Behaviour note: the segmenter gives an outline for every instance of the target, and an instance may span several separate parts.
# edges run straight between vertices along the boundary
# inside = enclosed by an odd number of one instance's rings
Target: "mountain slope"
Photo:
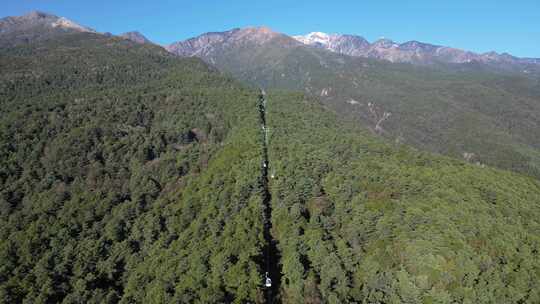
[[[70,32],[36,44],[0,49],[0,102],[3,110],[0,117],[0,292],[3,302],[128,303],[199,302],[206,303],[254,301],[261,297],[259,259],[262,246],[262,214],[258,169],[262,159],[258,144],[257,95],[215,72],[198,59],[178,59],[159,47],[91,33]]]
[[[539,274],[540,264],[539,245],[540,183],[534,179],[490,168],[482,168],[449,158],[432,156],[403,147],[397,148],[384,144],[352,126],[345,125],[316,104],[299,95],[277,94],[268,95],[267,114],[269,133],[269,152],[273,206],[274,234],[279,243],[283,265],[283,302],[288,303],[534,303],[540,302]]]
[[[169,48],[173,52],[182,45],[197,41],[190,49],[185,48],[181,55],[197,56],[240,79],[258,86],[302,91],[320,99],[323,103],[346,119],[353,119],[375,132],[396,142],[410,144],[421,149],[466,159],[475,163],[492,165],[540,177],[540,120],[540,77],[504,69],[494,68],[490,65],[477,62],[458,64],[440,64],[428,66],[394,63],[366,58],[341,55],[318,47],[306,46],[287,36],[275,33],[272,40],[244,44],[242,36],[231,44],[225,37],[227,33],[217,33],[201,36]],[[363,44],[360,39],[356,44]]]

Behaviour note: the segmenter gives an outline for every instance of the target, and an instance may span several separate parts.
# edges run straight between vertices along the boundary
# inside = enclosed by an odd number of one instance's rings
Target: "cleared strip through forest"
[[[263,199],[264,234],[265,244],[263,249],[264,253],[264,260],[265,278],[266,280],[266,273],[271,280],[271,287],[265,287],[266,299],[266,303],[279,303],[279,289],[281,278],[280,255],[277,246],[277,242],[271,235],[272,224],[271,215],[272,217],[271,196],[269,189],[268,171],[270,166],[268,158],[268,128],[266,124],[266,95],[263,89],[259,96],[258,105],[261,125],[263,137],[262,144],[263,162],[261,166],[261,174],[263,193],[262,191]]]

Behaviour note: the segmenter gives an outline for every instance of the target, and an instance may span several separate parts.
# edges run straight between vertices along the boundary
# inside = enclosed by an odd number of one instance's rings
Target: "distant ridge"
[[[286,37],[290,39],[287,43],[290,47],[294,45],[290,40],[294,40],[304,45],[325,49],[337,53],[351,56],[377,59],[395,62],[419,64],[450,63],[456,64],[476,62],[495,64],[526,64],[540,65],[540,58],[521,58],[505,53],[489,52],[480,54],[474,52],[451,47],[431,44],[413,40],[402,43],[398,43],[386,38],[382,38],[371,43],[361,36],[344,34],[329,34],[322,32],[314,32],[304,35],[289,36],[285,34],[276,32],[266,27],[250,27],[246,28],[237,28],[222,32],[210,32],[182,41],[175,42],[165,47],[170,51],[181,56],[203,56],[211,52],[215,47],[228,46],[241,40],[249,40],[260,44],[266,42],[265,38]]]
[[[166,49],[173,53],[182,56],[204,56],[214,52],[216,48],[229,47],[233,45],[244,44],[245,46],[250,45],[253,47],[262,45],[275,38],[282,38],[281,42],[290,45],[299,45],[299,43],[284,34],[278,33],[267,27],[248,27],[243,29],[237,28],[222,32],[211,32],[183,41],[176,42],[166,46]]]
[[[402,43],[398,43],[386,38],[379,39],[371,43],[362,36],[346,34],[330,34],[317,31],[302,35],[291,36],[274,31],[267,27],[254,27],[236,28],[222,32],[210,32],[182,41],[175,42],[165,46],[167,50],[181,56],[197,56],[206,52],[221,43],[234,43],[234,41],[244,40],[260,44],[277,36],[290,38],[288,45],[294,45],[290,40],[294,40],[302,44],[327,50],[341,54],[352,56],[385,60],[392,62],[398,62],[420,64],[447,63],[468,63],[475,62],[511,65],[513,64],[540,65],[540,58],[520,58],[507,53],[488,52],[484,53],[478,53],[448,46],[437,45],[413,40]],[[82,32],[97,33],[94,29],[79,24],[67,18],[36,10],[21,16],[11,16],[0,19],[0,45],[13,44],[46,39],[60,32]],[[119,36],[137,43],[153,43],[139,31],[125,32]]]
[[[148,39],[144,36],[144,35],[137,31],[130,31],[132,32],[127,32],[120,35],[120,37],[130,40],[137,43],[144,44],[149,43],[153,43]]]
[[[330,34],[319,32],[314,32],[304,35],[293,36],[293,38],[305,44],[326,49],[335,52],[347,55],[354,56],[387,60],[393,62],[424,63],[442,62],[451,63],[468,63],[473,61],[482,62],[494,62],[515,63],[538,64],[540,60],[532,58],[519,58],[506,53],[489,52],[481,54],[446,46],[435,45],[416,41],[410,41],[400,44],[388,39],[382,38],[370,44],[367,40],[360,36],[352,35]]]

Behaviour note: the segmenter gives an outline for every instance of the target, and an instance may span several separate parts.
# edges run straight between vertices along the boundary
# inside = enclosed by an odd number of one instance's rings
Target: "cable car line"
[[[268,145],[269,130],[266,123],[266,107],[267,103],[265,91],[261,89],[258,102],[259,115],[262,132],[262,149],[263,159],[261,169],[262,183],[263,193],[262,191],[263,201],[263,223],[264,227],[263,232],[265,243],[263,247],[264,273],[262,280],[266,298],[266,303],[279,303],[279,289],[281,277],[280,257],[276,241],[271,235],[272,223],[271,218],[272,214],[271,199],[271,194],[269,190],[269,182],[268,178],[269,172]],[[272,179],[276,172],[272,170]]]

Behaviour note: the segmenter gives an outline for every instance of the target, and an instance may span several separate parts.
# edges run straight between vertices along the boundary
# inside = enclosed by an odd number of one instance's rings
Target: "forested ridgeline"
[[[157,46],[136,44],[122,39],[87,33],[62,35],[46,42],[0,49],[0,302],[9,303],[226,303],[263,302],[262,248],[264,244],[262,214],[262,135],[257,106],[258,96],[195,59],[177,59]],[[540,185],[535,179],[383,143],[356,127],[338,121],[331,113],[300,95],[273,92],[267,96],[265,121],[268,129],[269,183],[272,201],[272,237],[277,240],[282,271],[280,299],[286,303],[539,303],[540,259]]]
[[[335,118],[301,95],[292,98],[287,94],[274,93],[268,96],[267,122],[270,129],[269,152],[273,206],[273,233],[278,242],[283,264],[282,299],[287,303],[540,303],[540,222],[540,186],[537,180],[487,167],[483,168],[448,158],[429,155],[401,146],[392,147],[373,139],[356,128],[338,124]]]
[[[259,263],[263,241],[260,178],[261,155],[256,92],[244,89],[233,81],[220,75],[197,59],[178,59],[156,46],[135,44],[126,40],[85,33],[64,35],[52,41],[0,50],[0,271],[0,303],[204,303],[256,301],[262,298]]]

